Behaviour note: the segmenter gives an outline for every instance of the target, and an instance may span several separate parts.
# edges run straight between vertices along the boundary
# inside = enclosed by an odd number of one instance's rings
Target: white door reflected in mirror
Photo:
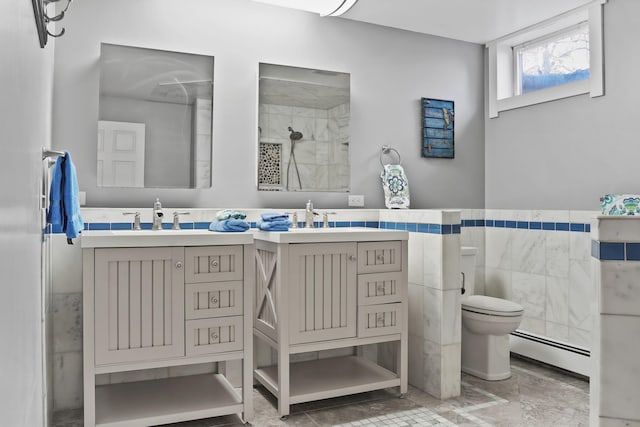
[[[104,187],[144,187],[144,164],[145,142],[145,123],[116,122],[108,121],[98,121],[97,171],[97,185]]]

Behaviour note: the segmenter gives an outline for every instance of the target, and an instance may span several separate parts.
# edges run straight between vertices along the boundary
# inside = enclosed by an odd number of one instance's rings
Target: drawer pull
[[[212,304],[216,304],[218,303],[218,299],[215,297],[211,297],[210,301],[211,301]]]
[[[355,257],[357,256],[352,255],[350,255],[348,259],[353,262],[354,260],[355,262],[357,258]]]
[[[217,260],[212,260],[210,264],[212,268],[213,267],[218,267],[218,263],[219,264]]]
[[[377,288],[377,292],[380,293],[384,294],[385,288],[384,290],[384,285],[378,285]]]
[[[382,254],[378,254],[376,257],[378,261],[384,261],[384,256]]]
[[[183,265],[184,264],[180,261],[176,262],[175,266],[177,269],[181,269]]]
[[[218,338],[218,337],[217,333],[213,332],[211,334],[211,339],[213,340],[217,340]]]
[[[376,324],[379,326],[383,326],[384,324],[384,318],[382,314],[378,314],[376,317]]]

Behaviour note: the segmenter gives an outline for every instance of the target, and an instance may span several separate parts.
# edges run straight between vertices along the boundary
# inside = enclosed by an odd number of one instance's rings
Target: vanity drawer
[[[241,280],[243,279],[243,251],[242,246],[213,246],[211,247],[189,247],[185,248],[185,283],[194,283]]]
[[[401,317],[402,303],[393,303],[391,304],[383,304],[358,307],[358,337],[366,337],[400,333],[401,331]]]
[[[384,241],[382,242],[366,242],[358,243],[358,273],[372,273],[401,271],[402,264],[401,253],[401,241]]]
[[[239,281],[233,281],[231,282],[193,283],[185,285],[185,320],[238,315],[243,314],[243,282]]]
[[[187,356],[243,350],[243,316],[232,316],[219,318],[188,320],[185,323],[185,347]]]
[[[403,287],[401,286],[402,274],[401,272],[386,273],[362,274],[358,275],[358,305],[366,305],[383,304],[403,301],[402,300]]]

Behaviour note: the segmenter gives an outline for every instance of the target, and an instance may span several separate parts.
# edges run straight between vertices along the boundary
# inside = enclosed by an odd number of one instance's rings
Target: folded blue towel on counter
[[[76,170],[69,153],[65,151],[65,155],[58,157],[53,168],[50,193],[50,203],[47,220],[53,226],[54,232],[59,230],[66,233],[68,243],[72,244],[71,239],[76,238],[83,229],[84,225],[80,212],[79,193],[79,189],[77,181]]]
[[[247,230],[250,228],[250,224],[246,221],[241,219],[228,219],[220,221],[217,220],[212,222],[209,227],[209,230],[213,231],[224,232],[242,232]]]
[[[287,220],[275,220],[271,221],[259,220],[257,222],[257,226],[260,230],[267,231],[288,231],[292,223],[290,220],[286,219]]]
[[[244,212],[232,210],[233,209],[226,209],[216,213],[216,219],[220,221],[230,219],[244,219],[246,218],[246,214]]]
[[[273,221],[282,221],[289,220],[289,215],[285,213],[273,212],[266,212],[261,214],[261,217],[262,221],[268,222]]]

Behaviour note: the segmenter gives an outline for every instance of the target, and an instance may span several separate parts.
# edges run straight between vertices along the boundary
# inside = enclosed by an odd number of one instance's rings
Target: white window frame
[[[602,9],[607,0],[596,0],[588,4],[552,18],[548,20],[487,43],[488,61],[488,80],[489,114],[490,118],[498,117],[499,112],[578,95],[589,93],[591,98],[604,95],[603,66],[603,40]],[[589,79],[559,85],[519,95],[515,95],[515,73],[513,47],[531,40],[537,39],[573,26],[587,20],[589,28],[590,52],[590,75]]]

